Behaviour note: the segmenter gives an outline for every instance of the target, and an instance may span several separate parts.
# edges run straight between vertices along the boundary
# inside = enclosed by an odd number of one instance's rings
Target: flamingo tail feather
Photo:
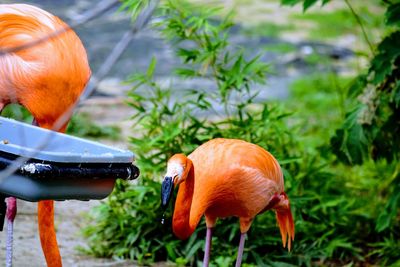
[[[286,207],[282,209],[282,208],[276,210],[276,217],[280,231],[282,239],[283,247],[286,247],[286,243],[289,251],[291,250],[291,244],[294,239],[295,234],[295,230],[293,218],[290,207],[289,201],[288,200]]]

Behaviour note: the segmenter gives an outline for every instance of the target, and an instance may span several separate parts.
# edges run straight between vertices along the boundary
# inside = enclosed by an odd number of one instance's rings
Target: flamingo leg
[[[203,262],[203,267],[208,267],[209,265],[210,254],[211,248],[212,230],[212,228],[207,227],[206,238],[205,248],[204,250],[205,252]]]
[[[7,200],[7,208],[6,212],[7,222],[7,230],[6,251],[6,267],[11,267],[12,265],[13,251],[13,223],[16,215],[17,209],[16,198],[14,197],[8,197]]]
[[[7,219],[7,231],[6,250],[6,267],[10,267],[12,266],[13,250],[13,222]]]
[[[241,266],[242,258],[244,247],[246,237],[246,233],[241,233],[239,245],[237,258],[236,262],[235,267],[239,267]]]

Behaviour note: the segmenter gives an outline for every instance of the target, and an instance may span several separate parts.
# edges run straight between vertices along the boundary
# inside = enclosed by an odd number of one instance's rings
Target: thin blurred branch
[[[98,14],[103,14],[115,6],[120,4],[120,0],[103,0],[97,4],[93,9],[90,9],[82,14],[77,15],[74,19],[74,21],[73,25],[77,26],[86,23],[94,18],[98,16]]]
[[[371,43],[367,34],[363,23],[360,17],[355,11],[349,0],[345,0],[346,5],[348,6],[351,12],[355,18],[361,29],[365,40],[369,47],[371,51],[372,55],[375,55],[374,49],[372,43]]]
[[[141,30],[146,27],[150,20],[153,13],[159,2],[159,0],[153,0],[155,1],[150,1],[148,6],[139,14],[136,20],[131,29],[126,32],[115,46],[108,57],[106,59],[97,72],[91,79],[87,87],[82,95],[80,99],[80,103],[81,103],[88,99],[95,91],[97,87],[100,82],[110,71],[116,62],[121,56],[128,46],[137,32]]]

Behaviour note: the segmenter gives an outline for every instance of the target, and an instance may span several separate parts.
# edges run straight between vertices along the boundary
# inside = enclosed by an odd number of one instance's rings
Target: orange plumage
[[[90,77],[90,71],[85,50],[80,40],[74,32],[70,30],[39,44],[13,53],[0,56],[0,108],[9,103],[20,103],[30,111],[41,127],[51,128],[56,120],[76,102]],[[69,27],[63,21],[47,12],[36,7],[22,4],[14,5],[0,5],[0,45],[1,49],[23,45],[48,35],[54,32]],[[62,130],[67,126],[63,125]]]
[[[212,229],[215,225],[217,218],[235,216],[239,218],[240,228],[242,235],[248,231],[255,216],[269,209],[275,210],[282,237],[283,245],[291,249],[291,242],[294,238],[294,225],[289,200],[284,192],[284,183],[282,171],[276,159],[268,152],[259,146],[241,140],[220,138],[209,141],[197,148],[187,157],[182,154],[174,155],[168,162],[168,168],[166,177],[172,177],[175,186],[180,185],[175,205],[175,209],[173,217],[173,230],[176,236],[182,239],[188,238],[194,231],[203,215],[205,215],[207,228]]]
[[[0,48],[5,49],[24,45],[49,35],[59,30],[66,29],[66,31],[39,44],[8,54],[0,55],[0,112],[8,103],[18,103],[26,107],[33,116],[40,127],[52,129],[59,118],[65,116],[65,121],[58,130],[64,133],[70,116],[70,109],[74,106],[88,81],[91,73],[88,63],[86,52],[78,36],[59,18],[43,10],[33,6],[22,4],[14,5],[0,5]],[[61,259],[56,241],[53,218],[54,212],[52,200],[38,202],[38,219],[41,242],[48,266],[61,266]]]

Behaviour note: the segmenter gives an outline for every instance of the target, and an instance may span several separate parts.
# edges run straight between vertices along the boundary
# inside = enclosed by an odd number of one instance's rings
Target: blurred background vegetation
[[[110,197],[92,211],[88,219],[89,225],[82,231],[89,244],[82,251],[95,256],[131,259],[143,265],[150,265],[156,262],[167,262],[182,266],[198,266],[202,260],[206,226],[202,222],[189,240],[181,241],[172,235],[170,218],[161,224],[160,183],[168,159],[172,154],[182,152],[188,154],[205,141],[215,137],[238,138],[258,144],[270,151],[279,161],[284,170],[286,191],[290,198],[295,221],[296,235],[292,251],[288,253],[282,246],[273,212],[267,212],[257,217],[248,235],[244,255],[245,266],[400,266],[399,254],[400,248],[400,165],[399,161],[400,135],[400,84],[399,80],[400,48],[400,4],[395,1],[282,0],[280,9],[269,9],[269,3],[280,1],[254,0],[224,1],[224,5],[206,1],[163,0],[156,11],[158,20],[152,26],[173,49],[173,55],[180,63],[169,71],[180,80],[166,84],[155,77],[158,68],[163,67],[163,61],[153,57],[146,71],[133,73],[124,84],[131,86],[126,102],[133,111],[131,145],[142,173],[138,183],[132,184],[120,181]],[[232,266],[235,260],[239,237],[238,219],[232,218],[219,221],[213,239],[212,266]],[[262,83],[268,83],[271,76],[279,72],[274,63],[266,61],[264,54],[277,53],[276,61],[287,61],[294,66],[300,64],[304,71],[289,83],[288,96],[264,99]],[[119,139],[121,134],[117,126],[103,127],[92,122],[88,113],[74,116],[68,133],[87,137]],[[269,42],[254,52],[251,47],[237,45],[231,36],[239,30],[248,38],[282,38],[290,42]],[[131,13],[133,21],[150,0],[123,0],[123,9]],[[345,46],[351,42],[350,49],[320,53],[319,49],[326,49],[326,45]],[[201,83],[192,83],[183,90],[176,90],[184,80],[207,81],[207,86]],[[7,111],[20,118],[27,118],[26,112],[12,106]],[[289,40],[304,40],[326,44],[321,46],[300,45]],[[172,217],[172,210],[167,213],[167,219]],[[339,60],[349,55],[350,60]],[[291,57],[301,52],[301,57]]]

